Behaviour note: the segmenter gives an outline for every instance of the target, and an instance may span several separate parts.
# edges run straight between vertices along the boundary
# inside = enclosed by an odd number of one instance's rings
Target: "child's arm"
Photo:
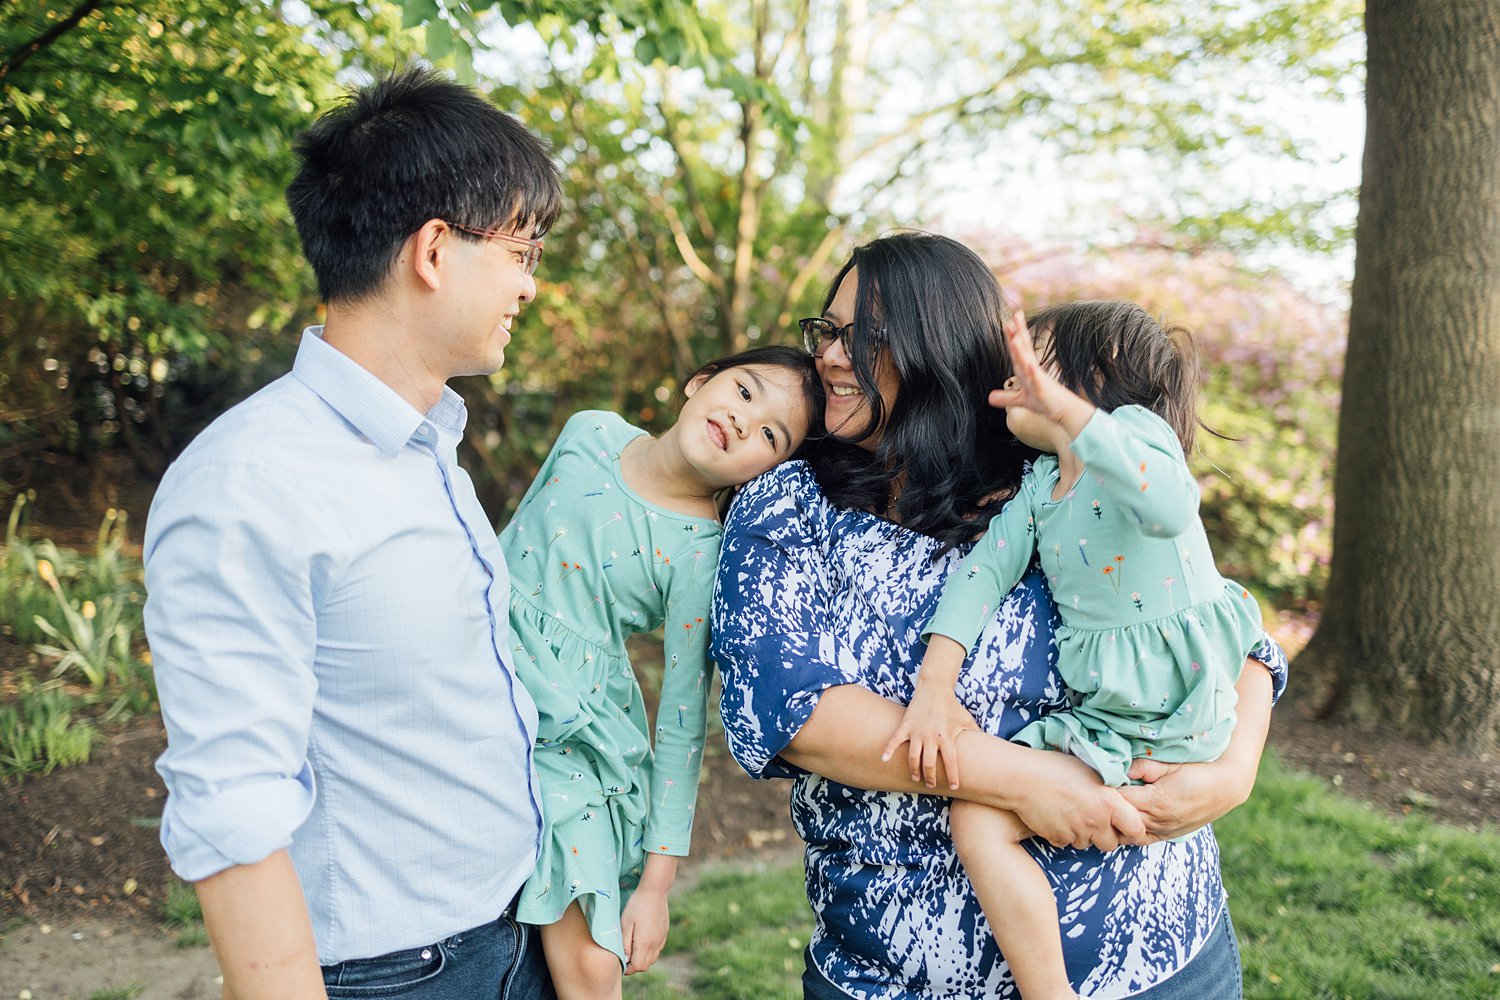
[[[668,574],[659,579],[665,603],[663,672],[654,730],[654,759],[644,848],[660,855],[687,856],[695,805],[701,775],[712,664],[707,660],[709,608],[717,546],[710,540],[701,559],[690,558],[694,550],[672,554]]]
[[[909,741],[908,760],[912,781],[924,781],[928,788],[936,788],[937,769],[940,757],[951,790],[960,788],[959,761],[957,751],[958,735],[965,730],[978,730],[977,723],[956,697],[955,689],[967,649],[945,635],[934,634],[929,637],[928,649],[920,668],[914,695],[900,723],[882,752],[882,760],[889,760],[901,743]]]
[[[1107,414],[1062,384],[1038,362],[1024,315],[1018,311],[1006,324],[1005,333],[1015,375],[1014,387],[990,392],[989,403],[999,408],[1022,407],[1051,421],[1066,431],[1072,451],[1110,498],[1129,509],[1145,534],[1170,538],[1188,529],[1197,517],[1200,491],[1187,466],[1177,435],[1164,420],[1142,407],[1128,406]]]
[[[1155,537],[1172,538],[1191,528],[1198,517],[1200,490],[1188,467],[1176,434],[1166,422],[1150,411],[1138,406],[1124,406],[1110,413],[1097,411],[1071,443],[1073,454],[1087,466],[1086,478],[1093,477],[1108,497],[1128,508],[1143,534]]]
[[[883,750],[882,760],[889,760],[901,743],[909,741],[908,761],[913,781],[924,780],[928,788],[936,787],[937,765],[941,757],[951,790],[960,787],[956,737],[966,729],[979,729],[972,716],[957,699],[955,688],[966,655],[1002,601],[1023,575],[1034,550],[1035,531],[1033,509],[1037,477],[1024,476],[1019,493],[991,520],[988,530],[965,559],[948,573],[936,613],[923,632],[929,646],[918,672],[914,693],[904,718]]]
[[[628,962],[624,974],[629,975],[647,970],[658,958],[666,940],[669,927],[668,893],[675,879],[678,858],[648,852],[639,885],[621,914],[622,946]]]

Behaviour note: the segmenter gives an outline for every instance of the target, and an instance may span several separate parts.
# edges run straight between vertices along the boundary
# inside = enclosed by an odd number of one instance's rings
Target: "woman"
[[[712,655],[725,677],[722,712],[731,751],[753,777],[793,777],[792,820],[806,843],[807,887],[819,926],[806,955],[805,997],[899,1000],[1017,995],[950,841],[946,795],[1012,809],[1040,836],[1029,845],[1054,885],[1071,981],[1086,997],[1238,998],[1239,964],[1209,822],[1245,800],[1253,784],[1275,690],[1285,685],[1285,658],[1267,638],[1238,683],[1239,719],[1229,751],[1212,764],[1135,766],[1143,786],[1112,790],[1073,757],[1013,745],[1000,738],[1064,703],[1063,687],[1053,665],[1053,599],[1034,569],[1002,603],[982,635],[957,693],[984,731],[962,732],[963,787],[913,785],[903,752],[883,763],[880,753],[909,700],[923,649],[919,633],[933,613],[946,574],[1018,483],[1028,454],[1004,429],[1004,414],[986,406],[986,395],[1010,374],[1001,331],[1007,312],[995,277],[973,253],[950,239],[903,232],[857,248],[832,284],[821,318],[802,322],[827,392],[826,427],[835,440],[808,462],[784,465],[744,488],[726,522],[714,609]]]

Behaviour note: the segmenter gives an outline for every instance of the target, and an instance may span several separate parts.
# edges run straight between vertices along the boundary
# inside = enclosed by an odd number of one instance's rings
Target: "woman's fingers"
[[[942,751],[945,770],[949,783],[950,790],[957,790],[960,786],[959,759],[957,749],[956,738],[944,738]]]

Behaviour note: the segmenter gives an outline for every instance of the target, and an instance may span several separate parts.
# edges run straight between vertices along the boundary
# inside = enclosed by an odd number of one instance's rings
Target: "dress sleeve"
[[[1285,652],[1278,642],[1267,633],[1263,632],[1261,641],[1251,650],[1249,656],[1261,662],[1271,674],[1273,689],[1273,704],[1280,699],[1286,688],[1289,677],[1289,662]]]
[[[947,636],[970,650],[1000,604],[1022,578],[1031,562],[1035,544],[1034,500],[1037,488],[1035,473],[1029,473],[1023,479],[1020,490],[991,521],[985,534],[974,546],[970,553],[948,576],[934,617],[923,632],[924,640],[935,634]]]
[[[651,795],[644,846],[649,852],[683,857],[689,853],[691,829],[701,774],[711,670],[707,655],[711,590],[707,567],[712,564],[711,556],[695,580],[693,564],[678,560],[679,569],[665,580],[664,669],[656,720]]]
[[[1087,475],[1093,476],[1111,498],[1129,510],[1146,536],[1171,538],[1189,529],[1197,517],[1200,497],[1199,487],[1189,470],[1175,432],[1159,416],[1139,406],[1126,406],[1109,413],[1097,409],[1071,446],[1074,453],[1087,466]]]
[[[308,749],[317,683],[313,667],[316,644],[314,551],[310,526],[306,496],[266,471],[228,465],[202,465],[163,484],[150,515],[144,553],[148,596],[144,618],[169,746],[157,765],[168,791],[160,837],[176,874],[194,882],[233,866],[257,862],[288,845],[313,806],[315,791]]]
[[[817,512],[823,500],[810,470],[801,462],[783,465],[747,485],[738,496],[726,522],[714,596],[711,655],[723,676],[721,714],[730,751],[751,777],[792,777],[805,773],[777,758],[810,717],[822,690],[859,681],[852,653],[831,626],[830,596],[835,590],[830,581],[825,540],[820,538]]]

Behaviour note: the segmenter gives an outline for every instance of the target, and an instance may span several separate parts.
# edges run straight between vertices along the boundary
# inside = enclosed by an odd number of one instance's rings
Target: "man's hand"
[[[288,853],[281,849],[260,862],[232,867],[196,883],[205,925],[224,978],[223,997],[235,1000],[327,1000],[311,926],[301,887]]]

